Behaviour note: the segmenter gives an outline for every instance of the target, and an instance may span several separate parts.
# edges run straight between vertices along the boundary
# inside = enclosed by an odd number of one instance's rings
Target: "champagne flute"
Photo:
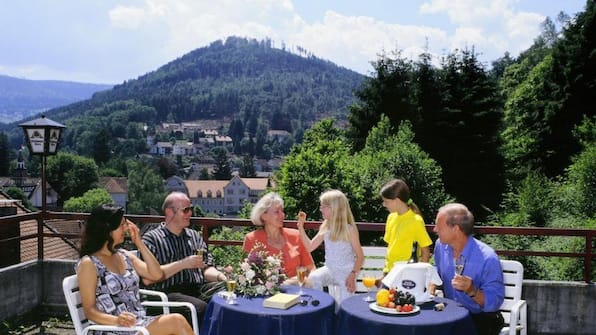
[[[296,272],[297,270],[297,276],[300,288],[299,292],[297,293],[300,295],[304,295],[303,286],[306,280],[307,274],[307,268],[303,266],[298,266]]]
[[[228,304],[236,304],[235,295],[234,290],[235,292],[237,282],[233,279],[230,279],[226,280],[226,287],[228,294],[229,292],[228,301],[227,299]]]
[[[362,299],[366,302],[370,302],[375,301],[370,295],[370,290],[375,284],[376,279],[372,275],[365,273],[362,278],[362,284],[367,288],[367,292],[365,298]]]
[[[203,259],[203,255],[204,253],[203,249],[199,248],[197,249],[196,250],[196,254]]]
[[[461,256],[457,258],[454,258],[454,263],[455,275],[462,275],[464,268],[465,263],[465,259],[463,255],[459,255]]]

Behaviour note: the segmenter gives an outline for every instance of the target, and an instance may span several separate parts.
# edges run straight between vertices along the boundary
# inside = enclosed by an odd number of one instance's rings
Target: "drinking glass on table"
[[[226,282],[226,287],[228,294],[227,304],[235,304],[237,303],[235,299],[235,290],[237,282],[233,279],[227,279]]]
[[[365,273],[362,278],[362,284],[367,288],[367,292],[365,298],[362,299],[366,302],[370,302],[375,301],[370,295],[370,290],[375,284],[376,278],[373,276],[369,274]]]
[[[304,295],[303,286],[306,280],[307,274],[307,268],[303,266],[298,266],[296,272],[297,270],[297,278],[299,283],[300,289],[298,293],[300,295]]]

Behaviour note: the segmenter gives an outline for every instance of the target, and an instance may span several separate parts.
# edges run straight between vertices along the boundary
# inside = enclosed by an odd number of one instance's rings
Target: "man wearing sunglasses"
[[[198,320],[202,320],[209,299],[217,291],[225,288],[226,276],[215,268],[212,255],[209,251],[200,233],[193,229],[189,229],[190,219],[193,214],[193,208],[187,195],[180,192],[172,192],[165,198],[162,208],[166,220],[158,227],[144,234],[143,239],[148,248],[158,260],[165,275],[162,280],[156,282],[143,279],[143,282],[148,288],[165,292],[170,301],[180,301],[189,302],[196,306]]]

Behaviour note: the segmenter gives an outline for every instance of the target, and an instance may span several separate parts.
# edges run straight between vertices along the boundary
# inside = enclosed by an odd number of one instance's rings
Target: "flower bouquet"
[[[281,265],[281,254],[273,255],[268,255],[263,244],[256,243],[249,253],[247,257],[240,265],[240,269],[236,275],[237,286],[236,291],[245,296],[254,296],[273,295],[280,292],[280,286],[286,278]]]

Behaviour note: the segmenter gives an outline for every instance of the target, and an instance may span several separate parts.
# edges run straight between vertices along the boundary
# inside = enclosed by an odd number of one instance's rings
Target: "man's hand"
[[[206,266],[203,260],[203,257],[196,255],[192,255],[187,257],[184,259],[186,269],[191,269],[198,268],[202,269]]]
[[[452,278],[451,283],[454,289],[461,291],[467,292],[472,289],[473,289],[473,282],[471,278],[471,277],[466,276],[462,275],[455,275],[453,279]]]

